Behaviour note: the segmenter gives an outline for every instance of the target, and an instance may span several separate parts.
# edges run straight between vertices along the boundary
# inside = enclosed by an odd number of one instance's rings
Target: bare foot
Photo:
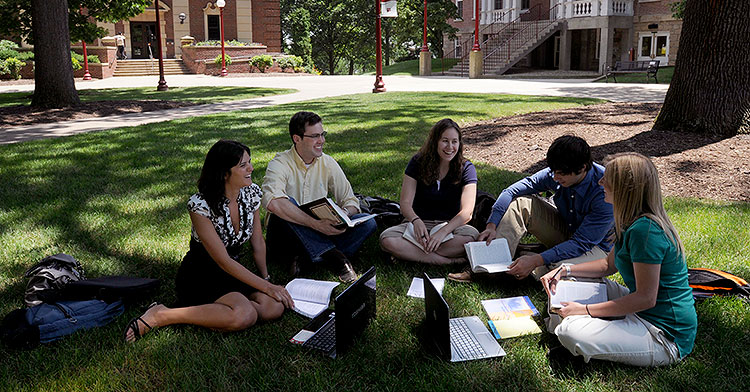
[[[161,304],[153,305],[148,308],[145,313],[131,321],[126,328],[125,335],[125,341],[129,343],[139,339],[154,328],[158,327],[156,316],[158,312],[168,308]]]

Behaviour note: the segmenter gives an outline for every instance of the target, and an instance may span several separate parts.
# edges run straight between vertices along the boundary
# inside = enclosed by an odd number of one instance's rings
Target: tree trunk
[[[68,22],[68,7],[67,0],[31,0],[32,8],[32,27],[34,42],[35,80],[35,89],[31,106],[47,108],[58,108],[76,105],[80,102],[75,86],[70,53],[70,38]]]
[[[750,68],[747,61],[750,57],[750,26],[747,19],[750,14],[750,0],[696,0],[687,2],[673,79],[666,95],[664,104],[654,124],[654,130],[671,130],[730,136],[740,133],[750,133]]]

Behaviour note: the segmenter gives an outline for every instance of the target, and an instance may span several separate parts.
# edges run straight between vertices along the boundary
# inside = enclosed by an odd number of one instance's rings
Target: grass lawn
[[[590,99],[445,93],[388,93],[347,96],[264,108],[1,146],[0,154],[0,315],[21,306],[25,269],[46,255],[63,252],[79,258],[90,277],[108,274],[126,274],[161,278],[162,287],[155,300],[167,303],[174,301],[174,276],[188,245],[190,223],[185,204],[195,185],[207,149],[219,138],[239,139],[251,147],[255,181],[261,183],[267,164],[276,152],[289,148],[288,119],[297,110],[312,110],[322,115],[328,135],[325,151],[339,161],[357,193],[397,199],[404,167],[423,141],[430,126],[447,115],[462,123],[520,113],[596,103]],[[425,271],[437,278],[455,269],[410,264],[394,265],[384,259],[374,236],[366,242],[354,267],[361,273],[372,264],[378,267],[377,317],[345,359],[331,360],[287,342],[308,320],[291,311],[273,323],[258,325],[242,332],[223,334],[192,326],[171,326],[154,331],[135,344],[125,345],[120,334],[128,319],[141,313],[143,307],[129,309],[109,326],[75,334],[59,342],[28,351],[12,351],[0,346],[0,390],[139,390],[442,391],[575,391],[744,390],[749,386],[750,314],[748,304],[732,299],[715,299],[698,304],[699,328],[695,351],[681,363],[667,368],[640,369],[606,363],[591,363],[579,374],[570,369],[551,371],[545,351],[557,341],[548,333],[500,341],[507,354],[506,358],[455,364],[442,362],[422,350],[418,337],[424,315],[424,301],[405,296],[411,278]],[[689,266],[723,268],[750,280],[750,205],[674,198],[667,200],[667,207],[687,247]],[[469,284],[447,283],[444,294],[454,317],[476,315],[487,321],[479,300],[527,294],[541,311],[546,299],[537,282],[507,280],[493,283]],[[523,175],[478,164],[479,188],[496,193]],[[270,271],[277,284],[287,278],[279,260],[269,260]],[[319,270],[312,278],[334,280],[333,274]],[[242,260],[251,266],[249,253]]]
[[[91,101],[130,100],[165,100],[193,102],[197,104],[222,102],[252,98],[272,95],[293,93],[297,90],[290,89],[280,89],[249,87],[225,87],[216,86],[212,87],[170,87],[168,91],[162,92],[157,91],[152,87],[97,89],[87,89],[77,90],[82,102]],[[19,105],[30,105],[33,92],[0,93],[0,107]]]
[[[617,83],[646,83],[646,74],[644,71],[643,73],[629,74],[616,75]],[[669,66],[667,67],[660,67],[656,74],[657,78],[659,84],[670,84],[673,76],[674,70],[674,66]],[[599,79],[598,82],[605,83],[607,78]],[[653,83],[653,79],[649,78],[649,83]],[[611,83],[615,83],[612,80]]]
[[[419,76],[419,59],[415,60],[409,60],[393,64],[383,67],[383,75],[406,75]],[[457,63],[459,59],[444,59],[441,64],[441,59],[437,58],[438,59],[432,59],[431,68],[433,74],[441,72],[443,69],[447,71]],[[374,72],[370,72],[366,74],[374,74]]]

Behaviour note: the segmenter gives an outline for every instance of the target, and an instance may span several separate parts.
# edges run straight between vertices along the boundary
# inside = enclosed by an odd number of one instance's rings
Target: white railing
[[[607,16],[633,16],[633,6],[634,0],[553,0],[553,4],[558,4],[560,5],[551,17],[555,19],[584,17]]]
[[[480,24],[486,25],[491,24],[497,22],[501,22],[508,23],[517,17],[518,14],[515,9],[506,8],[504,9],[497,9],[486,11],[481,11]]]

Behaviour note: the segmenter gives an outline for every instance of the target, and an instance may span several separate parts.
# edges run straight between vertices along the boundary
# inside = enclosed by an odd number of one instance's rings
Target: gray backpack
[[[60,253],[43,258],[40,262],[29,268],[25,273],[25,277],[29,279],[24,295],[24,302],[27,307],[35,306],[45,302],[51,303],[55,301],[57,296],[65,285],[70,282],[84,279],[84,270],[79,261],[69,255]]]

